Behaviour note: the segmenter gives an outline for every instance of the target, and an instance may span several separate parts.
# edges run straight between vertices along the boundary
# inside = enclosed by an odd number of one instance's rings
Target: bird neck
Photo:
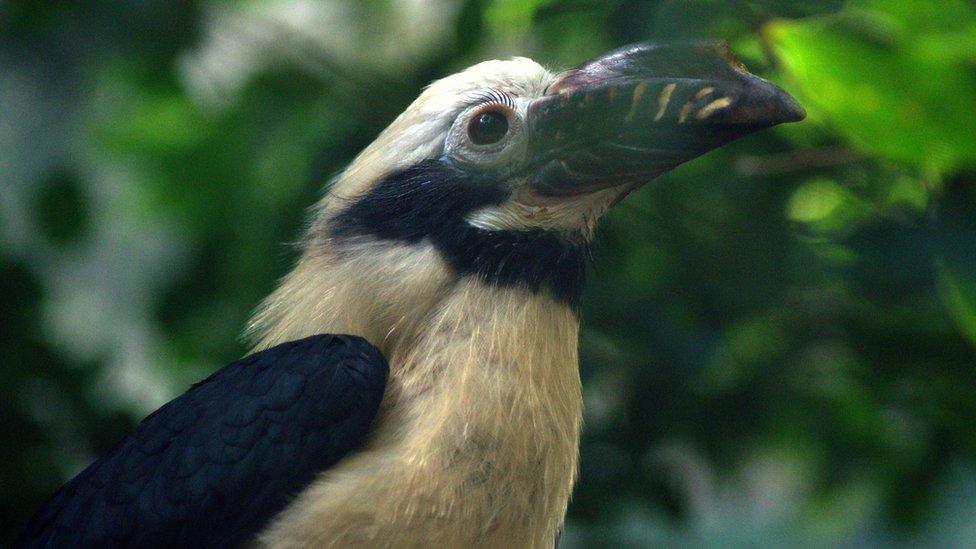
[[[503,418],[510,413],[536,412],[554,417],[567,418],[563,436],[575,440],[577,425],[571,425],[579,411],[578,336],[578,319],[570,306],[557,300],[519,288],[509,288],[486,285],[474,276],[459,280],[430,313],[426,322],[409,338],[401,339],[390,355],[393,397],[399,401],[444,390],[443,398],[460,400],[450,410],[472,410],[476,399],[490,404],[484,412],[496,418]]]
[[[257,349],[321,333],[342,333],[362,336],[379,348],[390,363],[392,386],[405,393],[437,383],[445,373],[480,368],[506,376],[514,384],[524,387],[562,389],[578,384],[578,316],[572,305],[547,293],[522,286],[490,285],[474,274],[458,277],[432,245],[379,245],[375,242],[363,243],[360,251],[346,243],[341,250],[308,251],[278,289],[268,298],[249,328],[257,337]]]
[[[360,335],[379,348],[390,363],[389,401],[412,398],[440,385],[454,390],[462,386],[491,392],[505,385],[512,389],[511,401],[499,400],[496,415],[518,406],[565,418],[566,437],[575,439],[580,408],[578,362],[578,317],[573,305],[537,288],[491,284],[474,275],[458,276],[432,245],[381,245],[365,240],[358,249],[347,241],[341,249],[307,250],[300,262],[264,304],[251,326],[259,349],[320,333]]]
[[[524,289],[489,286],[473,276],[460,280],[432,313],[427,327],[391,355],[392,374],[384,409],[383,427],[376,433],[375,448],[390,448],[397,457],[391,469],[401,471],[408,487],[424,486],[403,495],[403,507],[439,508],[468,509],[457,520],[481,526],[496,524],[498,539],[485,545],[550,547],[565,514],[576,475],[582,407],[577,348],[578,321],[569,304]]]
[[[525,241],[526,233],[514,239],[479,229],[470,229],[488,234],[488,241],[482,248],[470,243],[456,254],[448,253],[432,239],[412,243],[380,239],[368,235],[311,239],[297,265],[259,308],[247,330],[259,350],[281,343],[321,333],[342,333],[362,336],[379,348],[386,357],[401,356],[430,329],[438,309],[448,300],[478,303],[483,311],[503,310],[510,305],[501,296],[514,295],[525,296],[526,301],[568,313],[570,325],[578,326],[578,297],[582,287],[583,250],[548,242],[552,235],[542,234],[543,242]],[[472,256],[492,258],[487,264],[471,271],[458,267],[456,256]],[[468,281],[479,281],[474,292],[460,292]],[[485,300],[483,296],[492,296],[499,301]],[[556,276],[556,281],[547,281],[546,276]],[[522,340],[516,333],[513,341]]]

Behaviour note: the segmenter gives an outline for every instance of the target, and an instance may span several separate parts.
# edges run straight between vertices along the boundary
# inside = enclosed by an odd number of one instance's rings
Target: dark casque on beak
[[[577,195],[623,184],[638,186],[684,162],[738,138],[781,123],[800,121],[806,116],[802,107],[781,88],[746,71],[725,42],[697,41],[692,42],[638,43],[610,52],[561,74],[544,95],[529,106],[530,151],[529,184],[534,191],[545,196]]]

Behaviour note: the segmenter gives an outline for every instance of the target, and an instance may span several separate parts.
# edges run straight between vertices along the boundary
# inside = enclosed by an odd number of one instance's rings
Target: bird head
[[[618,49],[557,74],[526,58],[487,61],[432,83],[339,177],[320,205],[311,229],[305,258],[327,257],[330,265],[344,262],[363,277],[380,276],[389,283],[365,293],[373,294],[394,288],[398,300],[406,287],[434,287],[446,280],[472,275],[494,286],[518,286],[538,293],[546,291],[558,301],[575,304],[582,284],[583,256],[598,218],[628,193],[674,167],[733,140],[776,124],[802,120],[804,110],[781,88],[748,72],[723,42],[699,41],[674,43],[641,43]],[[436,276],[423,269],[437,263]]]
[[[364,198],[385,190],[397,200],[380,214],[392,230],[420,230],[414,224],[445,226],[459,222],[488,231],[513,230],[553,230],[573,239],[589,239],[597,217],[632,190],[680,164],[728,142],[776,124],[802,120],[804,110],[781,88],[748,72],[723,42],[700,41],[675,43],[640,43],[616,50],[555,75],[527,58],[485,62],[431,84],[409,108],[361,155],[332,192],[336,196]]]

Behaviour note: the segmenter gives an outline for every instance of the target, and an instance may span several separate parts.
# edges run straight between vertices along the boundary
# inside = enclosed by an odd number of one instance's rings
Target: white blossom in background
[[[398,0],[382,3],[353,0],[271,0],[243,5],[229,5],[217,2],[209,6],[203,37],[199,46],[181,58],[178,69],[181,80],[193,98],[203,107],[218,109],[230,103],[249,80],[269,67],[291,64],[317,74],[330,75],[330,67],[341,67],[362,74],[384,73],[393,75],[405,65],[413,65],[440,47],[450,38],[461,5],[455,0]]]

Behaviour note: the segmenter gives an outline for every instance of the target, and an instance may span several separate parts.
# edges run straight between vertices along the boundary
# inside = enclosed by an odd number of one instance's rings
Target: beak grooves
[[[565,72],[529,108],[531,186],[543,195],[578,194],[624,183],[640,184],[696,156],[740,137],[777,124],[801,120],[806,115],[797,102],[779,87],[747,72],[725,43],[710,41],[666,43],[640,43],[616,50]]]

